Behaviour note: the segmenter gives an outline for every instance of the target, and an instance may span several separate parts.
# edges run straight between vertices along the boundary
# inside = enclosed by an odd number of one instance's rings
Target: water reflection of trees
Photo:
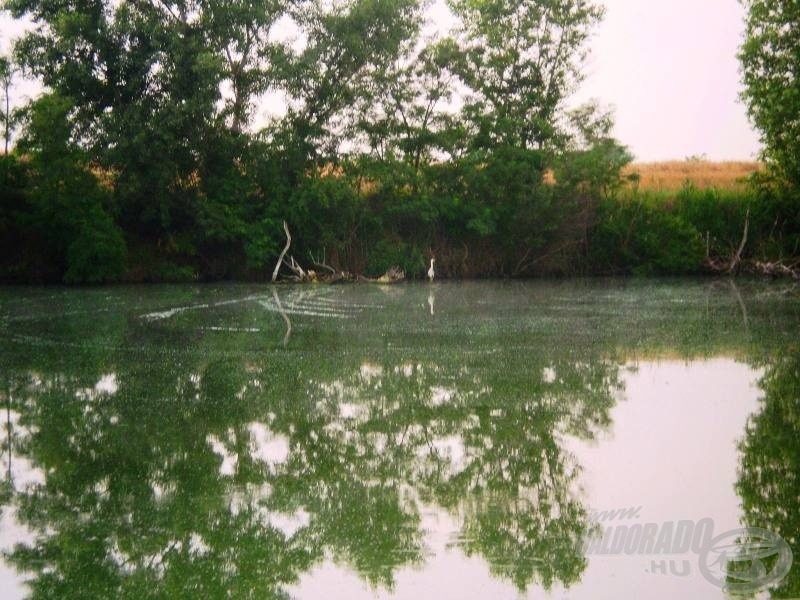
[[[226,398],[238,378],[235,371],[213,362],[200,373],[156,378],[151,369],[115,373],[117,392],[96,390],[87,371],[48,375],[41,371],[18,389],[13,401],[20,414],[18,427],[26,432],[15,453],[32,460],[45,481],[18,492],[14,500],[20,520],[36,535],[32,544],[18,546],[9,557],[12,564],[34,574],[31,585],[34,597],[104,597],[219,596],[224,595],[270,597],[310,563],[314,554],[300,532],[290,537],[269,524],[256,501],[232,503],[236,482],[219,474],[219,459],[205,438],[241,428],[247,412]],[[236,478],[241,483],[264,482],[259,466],[254,466],[244,452]]]
[[[31,575],[33,596],[278,596],[324,556],[351,567],[372,584],[391,587],[398,567],[424,562],[425,550],[420,511],[425,504],[449,511],[462,524],[456,543],[468,554],[485,557],[493,573],[523,589],[532,584],[575,583],[586,565],[575,550],[588,525],[587,513],[574,489],[580,467],[561,441],[565,435],[589,439],[608,424],[618,382],[616,365],[605,361],[515,353],[415,356],[385,351],[372,363],[345,357],[317,355],[299,360],[292,353],[272,352],[216,359],[206,348],[148,361],[125,353],[74,352],[66,357],[58,348],[15,350],[12,363],[3,372],[4,399],[16,414],[14,456],[29,460],[41,474],[41,483],[17,488],[8,502],[34,537],[11,552],[7,561]]]
[[[800,598],[800,571],[797,566],[800,559],[800,354],[795,350],[767,361],[760,385],[764,394],[759,411],[749,420],[744,439],[740,445],[741,457],[737,490],[742,500],[744,526],[763,528],[782,535],[794,553],[794,565],[785,579],[772,590],[772,598]]]

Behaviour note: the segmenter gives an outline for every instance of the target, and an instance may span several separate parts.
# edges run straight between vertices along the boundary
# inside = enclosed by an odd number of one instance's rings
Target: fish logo
[[[762,528],[748,527],[729,531],[714,537],[699,557],[699,568],[705,579],[730,594],[749,594],[762,591],[782,581],[790,571],[793,560],[793,553],[787,542],[778,534]]]

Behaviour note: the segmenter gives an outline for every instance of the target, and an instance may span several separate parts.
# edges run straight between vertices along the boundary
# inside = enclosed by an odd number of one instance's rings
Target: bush
[[[321,260],[323,251],[329,251],[332,255],[345,257],[352,253],[360,226],[365,216],[365,202],[362,196],[348,177],[333,174],[321,176],[309,176],[302,179],[294,193],[282,203],[280,211],[286,213],[278,217],[287,219],[292,235],[292,254],[299,260],[304,262],[310,259],[310,254]],[[283,244],[283,232],[279,225],[275,230],[280,232],[281,248]],[[276,218],[276,224],[281,221]]]
[[[737,191],[729,192],[713,189],[699,190],[688,184],[677,194],[674,204],[674,211],[684,222],[692,224],[704,239],[708,238],[711,255],[728,256],[740,243],[748,210],[751,209],[750,220],[750,229],[754,234],[751,241],[760,237],[759,232],[764,228],[753,193]]]
[[[688,274],[698,272],[701,267],[705,251],[702,237],[696,228],[671,212],[667,206],[654,206],[639,198],[622,201],[609,200],[602,202],[598,215],[598,222],[592,232],[589,248],[589,258],[595,272],[614,272],[640,274]]]
[[[68,283],[98,283],[118,280],[124,271],[125,244],[120,230],[106,213],[94,210],[90,219],[86,220],[78,230],[75,238],[68,246],[66,252],[67,268],[63,280]]]
[[[397,266],[404,270],[408,277],[420,276],[425,270],[426,262],[426,257],[419,248],[399,240],[382,239],[370,250],[366,270],[367,276],[379,276],[383,274],[392,266]]]

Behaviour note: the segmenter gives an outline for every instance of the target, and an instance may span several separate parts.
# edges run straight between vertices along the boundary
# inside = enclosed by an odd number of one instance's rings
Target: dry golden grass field
[[[635,163],[626,168],[624,174],[629,175],[635,173],[639,174],[638,186],[640,190],[668,192],[680,190],[687,182],[691,182],[697,189],[705,189],[712,188],[730,190],[742,189],[746,186],[745,179],[750,175],[762,168],[761,162],[715,162],[695,160],[649,163]]]

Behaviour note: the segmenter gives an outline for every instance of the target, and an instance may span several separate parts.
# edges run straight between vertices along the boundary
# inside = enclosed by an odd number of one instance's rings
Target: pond
[[[725,598],[726,590],[780,597],[800,597],[800,564],[791,569],[791,555],[800,549],[800,292],[789,284],[742,280],[598,280],[321,286],[199,285],[0,289],[0,407],[2,442],[0,502],[0,586],[4,598],[40,597],[427,598]],[[773,546],[743,568],[736,558],[751,549],[742,527],[771,531]]]

